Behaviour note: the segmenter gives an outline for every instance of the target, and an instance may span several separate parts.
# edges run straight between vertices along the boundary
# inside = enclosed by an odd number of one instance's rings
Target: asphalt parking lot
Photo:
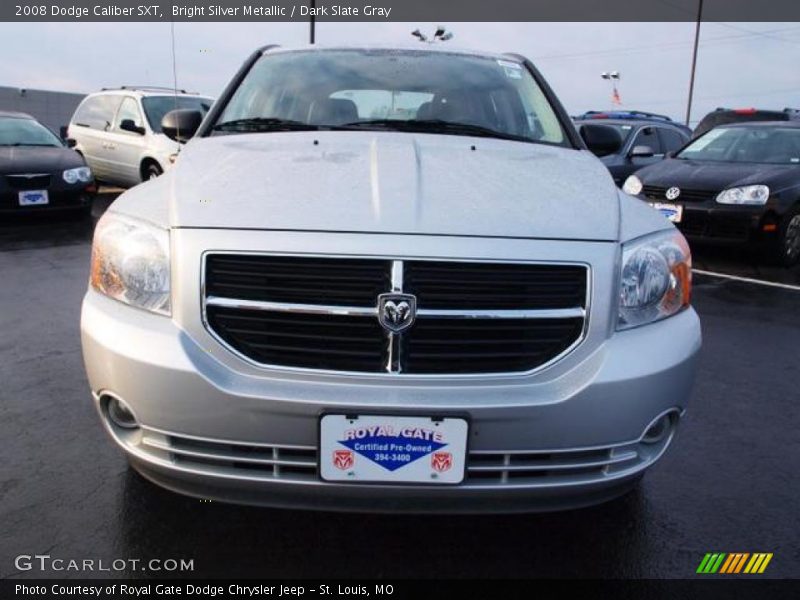
[[[431,517],[334,514],[271,510],[201,502],[159,489],[133,473],[97,422],[83,370],[78,331],[80,303],[87,281],[93,222],[113,198],[108,192],[97,199],[92,221],[55,217],[0,220],[0,506],[3,533],[0,545],[0,575],[4,578],[42,577],[42,573],[16,571],[13,558],[20,554],[46,554],[62,558],[191,558],[200,577],[692,577],[705,552],[774,552],[765,577],[800,577],[800,476],[800,429],[798,425],[798,348],[800,344],[800,291],[697,274],[694,303],[702,318],[704,339],[701,367],[691,404],[674,446],[633,493],[604,505],[583,510],[538,515]],[[789,270],[764,267],[746,252],[696,248],[695,264],[699,269],[800,286],[800,268]],[[79,577],[81,573],[53,572],[44,576]]]

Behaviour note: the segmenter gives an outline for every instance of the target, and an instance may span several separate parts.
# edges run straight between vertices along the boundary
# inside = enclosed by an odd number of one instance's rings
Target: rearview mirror
[[[613,127],[605,125],[595,124],[583,124],[580,129],[580,134],[589,150],[597,156],[604,156],[618,152],[622,146],[622,138],[619,132]]]
[[[119,128],[124,131],[135,133],[139,135],[144,135],[145,131],[144,127],[138,126],[135,123],[132,119],[123,119],[120,123]]]
[[[629,155],[632,158],[649,158],[654,156],[654,150],[650,146],[644,145],[637,145],[632,148]]]
[[[202,121],[203,115],[200,111],[189,109],[176,109],[165,114],[161,122],[161,128],[163,133],[169,138],[180,143],[185,143],[194,136]]]

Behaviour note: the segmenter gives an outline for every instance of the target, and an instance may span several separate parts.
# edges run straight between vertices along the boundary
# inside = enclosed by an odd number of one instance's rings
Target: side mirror
[[[119,127],[121,130],[126,131],[140,135],[144,135],[145,131],[144,127],[138,126],[135,123],[132,119],[123,119],[120,124]]]
[[[674,158],[677,153],[677,151],[676,151],[672,150],[674,151],[669,151],[664,154],[664,158]]]
[[[71,138],[66,138],[65,137],[64,142],[67,148],[74,148],[77,146],[77,142],[75,139]]]
[[[621,134],[613,127],[607,125],[591,124],[586,123],[581,126],[580,133],[589,150],[597,156],[603,156],[616,153],[620,150],[623,144]]]
[[[638,145],[633,147],[629,154],[630,158],[649,158],[655,156],[654,150],[650,146],[642,145]]]
[[[161,128],[163,133],[169,138],[180,143],[185,143],[194,136],[202,121],[203,115],[200,111],[189,109],[176,109],[165,114],[161,122]]]

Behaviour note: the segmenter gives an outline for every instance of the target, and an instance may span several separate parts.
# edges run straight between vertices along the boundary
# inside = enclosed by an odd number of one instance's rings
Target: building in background
[[[68,124],[73,113],[85,95],[83,94],[0,86],[0,110],[15,111],[28,113],[58,134],[61,127]]]

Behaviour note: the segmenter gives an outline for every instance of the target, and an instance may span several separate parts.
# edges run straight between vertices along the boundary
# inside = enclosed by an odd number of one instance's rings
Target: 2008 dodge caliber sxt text
[[[600,125],[585,126],[581,140],[555,96],[531,64],[521,57],[429,48],[265,48],[251,56],[207,116],[181,109],[164,116],[165,133],[187,143],[173,171],[124,193],[98,223],[93,246],[90,287],[83,304],[82,339],[88,377],[102,421],[137,471],[157,484],[187,494],[235,502],[321,509],[445,512],[547,510],[598,503],[623,493],[665,452],[674,435],[689,395],[701,340],[698,316],[690,306],[691,257],[683,236],[658,211],[622,193],[587,147],[609,149],[619,143],[618,133]]]

